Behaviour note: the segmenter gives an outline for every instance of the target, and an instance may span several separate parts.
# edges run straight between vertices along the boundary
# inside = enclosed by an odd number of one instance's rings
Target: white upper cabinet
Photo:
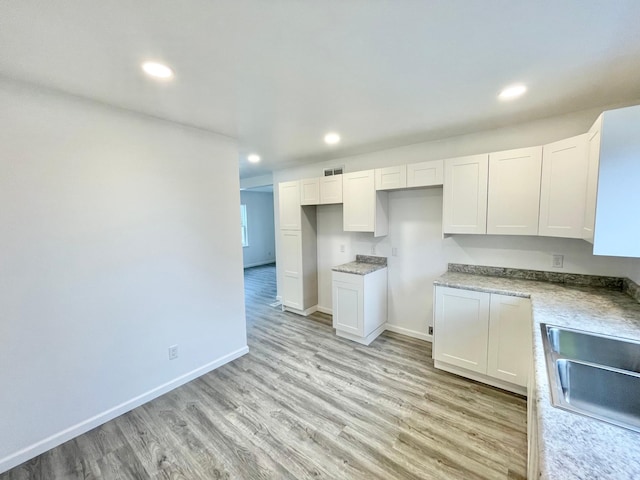
[[[542,146],[493,153],[489,154],[489,174],[488,195],[487,234],[522,235],[538,235],[538,225],[541,171],[542,161]]]
[[[283,230],[301,230],[301,224],[300,185],[299,181],[293,181],[289,182],[283,182],[279,183],[279,203],[280,229]]]
[[[300,181],[300,195],[301,193],[300,202],[301,205],[316,205],[320,203],[320,182],[319,178],[311,178],[309,179],[305,179]]]
[[[387,190],[403,188],[407,188],[407,169],[406,165],[405,165],[375,169],[375,190]]]
[[[583,229],[588,163],[587,147],[588,135],[583,134],[543,146],[542,182],[541,186],[539,235],[546,236],[569,238],[583,238]]]
[[[595,229],[593,253],[597,255],[640,257],[640,217],[637,212],[640,201],[640,105],[604,112],[602,122]]]
[[[375,192],[375,174],[374,169],[343,174],[343,231],[373,232],[375,236],[387,235],[388,229],[387,207],[388,203],[386,192]]]
[[[443,213],[443,233],[474,234],[486,234],[486,228],[488,169],[488,154],[484,154],[444,160],[444,168]]]
[[[583,239],[593,244],[594,240],[598,176],[599,165],[602,121],[602,115],[600,115],[589,131],[588,134],[588,163],[586,193],[585,209],[583,229]]]
[[[444,177],[443,170],[443,160],[433,160],[435,161],[430,161],[407,165],[407,182],[406,186],[410,188],[414,187],[433,186],[442,185]]]
[[[338,204],[343,202],[343,175],[332,175],[330,176],[325,176],[320,178],[320,204]]]

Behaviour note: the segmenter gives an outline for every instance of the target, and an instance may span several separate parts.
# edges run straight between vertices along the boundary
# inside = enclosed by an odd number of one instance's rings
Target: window
[[[247,212],[245,203],[240,205],[241,221],[241,229],[242,247],[249,247],[248,239],[247,224]]]

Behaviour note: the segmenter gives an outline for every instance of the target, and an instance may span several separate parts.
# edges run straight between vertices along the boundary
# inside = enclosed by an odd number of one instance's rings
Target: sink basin
[[[541,324],[542,335],[545,352],[553,406],[591,417],[640,432],[640,342],[545,324]]]
[[[608,336],[548,325],[543,325],[543,339],[547,338],[553,352],[559,357],[568,358],[631,371],[640,372],[640,343],[631,340]]]

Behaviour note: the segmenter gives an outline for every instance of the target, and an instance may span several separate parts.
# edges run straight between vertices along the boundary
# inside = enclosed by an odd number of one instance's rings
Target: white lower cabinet
[[[531,308],[529,299],[516,297],[437,286],[435,292],[433,355],[436,367],[454,373],[502,388],[524,394],[527,383],[529,364],[532,356],[531,329]]]
[[[462,368],[480,373],[487,373],[487,355],[490,294],[457,289],[436,287],[436,298],[435,329],[434,358]]]
[[[495,294],[491,294],[489,314],[489,337],[487,355],[487,375],[524,387],[527,385],[530,355],[524,352],[532,352],[531,315],[531,307],[530,300],[525,298]]]
[[[368,274],[362,275],[332,271],[333,326],[336,330],[336,335],[355,341],[364,345],[368,345],[384,331],[387,318],[387,267]]]

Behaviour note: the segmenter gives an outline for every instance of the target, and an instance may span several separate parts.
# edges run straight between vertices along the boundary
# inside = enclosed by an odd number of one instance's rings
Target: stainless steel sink
[[[542,335],[551,390],[552,401],[554,406],[595,418],[617,425],[640,432],[640,342],[544,324],[541,324]]]
[[[568,358],[631,371],[640,372],[640,343],[631,340],[596,334],[588,332],[543,324],[543,340],[547,340],[554,354],[558,357]]]

